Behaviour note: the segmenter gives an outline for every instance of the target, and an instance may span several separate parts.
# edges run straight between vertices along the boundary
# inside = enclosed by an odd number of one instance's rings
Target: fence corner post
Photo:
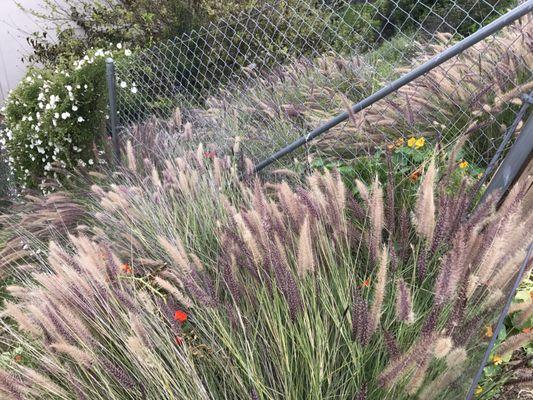
[[[117,115],[116,92],[116,86],[115,67],[114,60],[110,57],[106,59],[106,73],[108,93],[108,101],[109,109],[111,133],[115,159],[116,163],[120,163],[120,147],[117,129]]]
[[[499,203],[505,197],[507,192],[520,174],[526,167],[533,151],[533,113],[530,113],[519,135],[515,141],[490,182],[479,203],[480,205],[494,192],[499,191],[497,202]]]

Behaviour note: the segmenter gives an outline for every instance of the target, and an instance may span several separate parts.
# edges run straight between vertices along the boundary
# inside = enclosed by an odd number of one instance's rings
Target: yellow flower
[[[396,146],[399,147],[403,146],[405,142],[404,138],[400,138],[396,140],[395,143]]]
[[[499,355],[495,355],[492,357],[492,361],[494,365],[498,365],[502,364],[503,360],[502,357],[498,356]]]
[[[425,138],[423,137],[421,137],[417,139],[414,146],[415,146],[416,149],[419,149],[425,145]]]
[[[479,395],[483,392],[483,388],[482,387],[478,385],[475,391],[475,395]]]
[[[468,167],[469,165],[469,163],[467,161],[463,160],[463,161],[459,163],[459,167],[462,169],[464,169]]]
[[[408,139],[407,143],[408,147],[413,147],[415,144],[417,140],[416,138],[412,137]]]

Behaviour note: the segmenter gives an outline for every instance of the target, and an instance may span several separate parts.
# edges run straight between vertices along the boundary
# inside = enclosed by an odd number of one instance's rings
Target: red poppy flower
[[[132,270],[130,266],[126,263],[122,265],[121,268],[124,272],[129,274],[132,273]]]
[[[188,316],[187,315],[186,313],[180,310],[176,310],[174,316],[174,320],[182,324],[187,321]]]
[[[370,284],[371,282],[369,277],[368,279],[364,280],[361,286],[362,287],[370,287]]]
[[[416,169],[409,177],[409,178],[412,182],[416,182],[420,177],[422,175],[422,171],[420,169]]]
[[[184,341],[182,337],[178,336],[176,336],[175,339],[175,341],[178,346],[182,345]]]

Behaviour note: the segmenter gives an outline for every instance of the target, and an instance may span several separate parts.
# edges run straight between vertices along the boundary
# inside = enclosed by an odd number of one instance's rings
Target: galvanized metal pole
[[[484,202],[493,192],[498,191],[500,197],[496,200],[499,202],[506,193],[519,174],[526,166],[533,153],[533,111],[523,127],[519,136],[514,143],[497,171],[483,195],[479,203],[482,207]]]
[[[117,117],[116,94],[116,84],[115,69],[114,60],[111,58],[106,58],[106,74],[108,91],[109,113],[109,119],[111,131],[115,160],[118,164],[120,161],[120,146],[117,129]]]
[[[533,105],[533,92],[521,96],[523,103],[519,111],[518,111],[512,124],[506,131],[495,153],[489,163],[482,176],[476,184],[469,208],[470,209],[481,189],[493,172],[501,156],[514,134],[520,123],[523,122],[523,119],[530,106]]]
[[[423,64],[356,104],[351,107],[352,113],[357,113],[378,101],[448,60],[520,18],[533,10],[533,0],[528,0],[486,26],[442,52],[438,54]],[[282,157],[312,140],[337,125],[348,119],[349,115],[348,112],[343,112],[319,127],[298,139],[272,155],[255,166],[254,172],[258,172]]]

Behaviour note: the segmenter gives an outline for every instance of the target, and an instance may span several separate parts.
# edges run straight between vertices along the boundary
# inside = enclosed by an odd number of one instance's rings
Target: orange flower
[[[130,264],[124,263],[121,267],[121,268],[125,273],[130,274],[132,273],[132,270],[130,266],[128,265]]]
[[[370,287],[371,281],[371,280],[372,279],[368,278],[364,280],[361,286],[362,287]]]
[[[409,176],[409,179],[413,182],[415,182],[420,178],[421,174],[421,170],[420,168],[416,170]]]
[[[498,365],[502,364],[503,360],[501,356],[497,355],[495,355],[492,357],[492,361],[494,365]]]
[[[176,336],[175,339],[175,343],[179,346],[181,346],[182,345],[184,341],[182,337],[178,336]]]
[[[186,313],[180,310],[176,310],[174,316],[174,320],[182,324],[187,321],[187,319],[188,317]]]
[[[523,329],[522,332],[528,334],[532,332],[532,328],[531,327],[527,327]]]
[[[490,338],[491,337],[493,336],[493,330],[491,326],[489,325],[485,327],[485,336]]]
[[[20,355],[15,355],[14,357],[14,361],[17,362],[17,363],[22,361],[22,356]]]

